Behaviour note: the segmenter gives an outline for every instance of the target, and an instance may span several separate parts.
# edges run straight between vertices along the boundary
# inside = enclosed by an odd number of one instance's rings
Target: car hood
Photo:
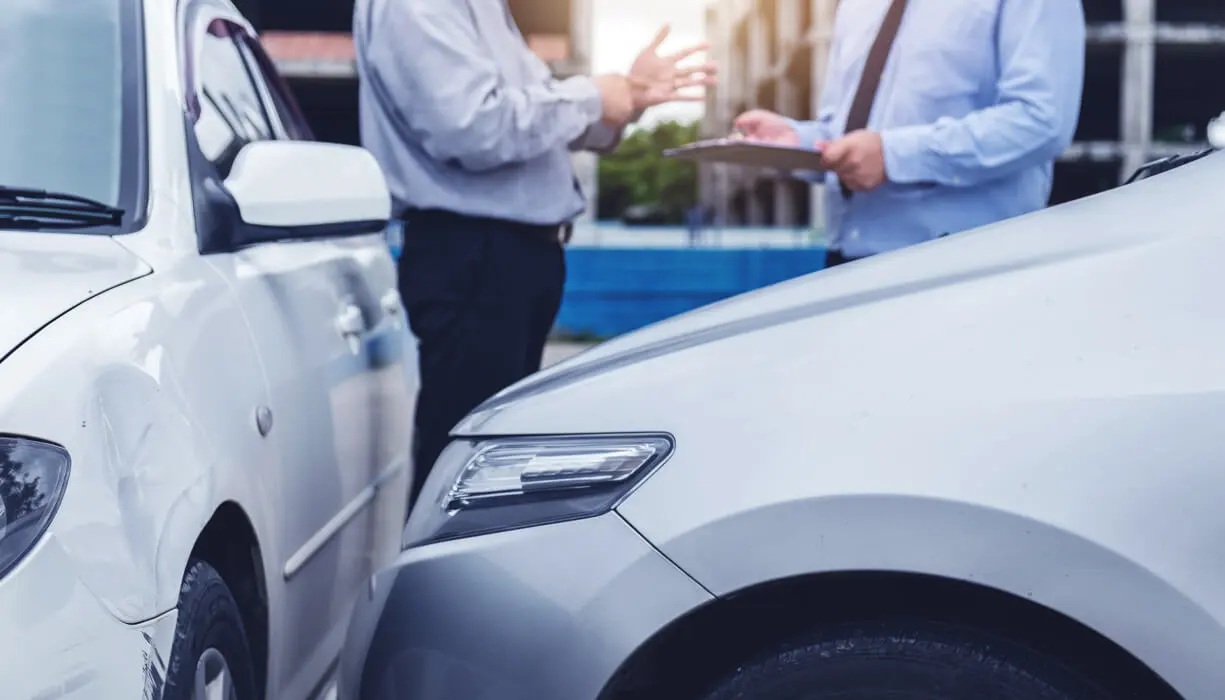
[[[461,435],[521,428],[517,425],[489,424],[523,401],[582,383],[615,381],[607,376],[624,368],[706,345],[725,342],[799,322],[808,323],[807,331],[821,336],[827,346],[832,341],[822,318],[836,313],[842,320],[869,308],[894,305],[900,313],[920,313],[934,326],[957,321],[942,317],[946,312],[925,304],[922,295],[945,288],[962,287],[970,294],[988,282],[995,289],[1002,278],[1062,267],[1138,247],[1157,245],[1177,237],[1202,234],[1205,224],[1225,215],[1225,204],[1216,192],[1225,180],[1225,157],[1213,156],[1174,171],[1118,189],[953,236],[812,274],[720,302],[611,340],[514,385],[483,404],[455,429]],[[1006,307],[991,322],[1008,323]],[[1030,294],[1033,287],[1026,285],[1022,294]],[[740,371],[736,368],[718,368],[722,371]]]
[[[152,269],[132,253],[108,237],[95,235],[0,231],[0,358],[4,358],[42,328],[74,307],[107,290],[150,273]]]

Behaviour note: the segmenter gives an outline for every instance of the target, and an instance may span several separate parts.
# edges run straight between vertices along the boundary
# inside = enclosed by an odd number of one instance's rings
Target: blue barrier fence
[[[567,250],[567,285],[555,330],[564,334],[612,337],[729,297],[817,271],[824,266],[825,249],[818,247],[785,249],[715,249],[709,248],[655,249],[607,248],[571,248]]]

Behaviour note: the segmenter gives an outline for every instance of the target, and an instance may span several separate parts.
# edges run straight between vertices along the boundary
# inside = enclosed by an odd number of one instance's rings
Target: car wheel
[[[880,623],[836,627],[741,667],[706,698],[710,700],[933,700],[1106,700],[1110,697],[1068,670],[1023,647],[970,630],[929,623],[905,624]]]
[[[254,668],[248,642],[237,604],[229,589],[216,570],[203,561],[192,560],[180,589],[176,635],[167,672],[163,700],[257,700]]]

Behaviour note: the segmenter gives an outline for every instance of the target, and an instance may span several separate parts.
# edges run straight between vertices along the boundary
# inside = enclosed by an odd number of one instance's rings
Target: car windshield
[[[141,61],[138,0],[4,0],[0,32],[0,95],[0,186],[45,190],[90,198],[127,211],[123,224],[135,221],[141,187],[138,157],[143,157],[142,141],[143,103],[140,99]]]

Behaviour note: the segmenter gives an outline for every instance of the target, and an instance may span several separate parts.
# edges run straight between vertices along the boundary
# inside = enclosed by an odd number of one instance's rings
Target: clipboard
[[[756,142],[733,138],[723,138],[696,142],[664,151],[663,156],[681,160],[700,163],[723,163],[767,169],[791,173],[824,173],[821,163],[821,152],[815,149]]]

